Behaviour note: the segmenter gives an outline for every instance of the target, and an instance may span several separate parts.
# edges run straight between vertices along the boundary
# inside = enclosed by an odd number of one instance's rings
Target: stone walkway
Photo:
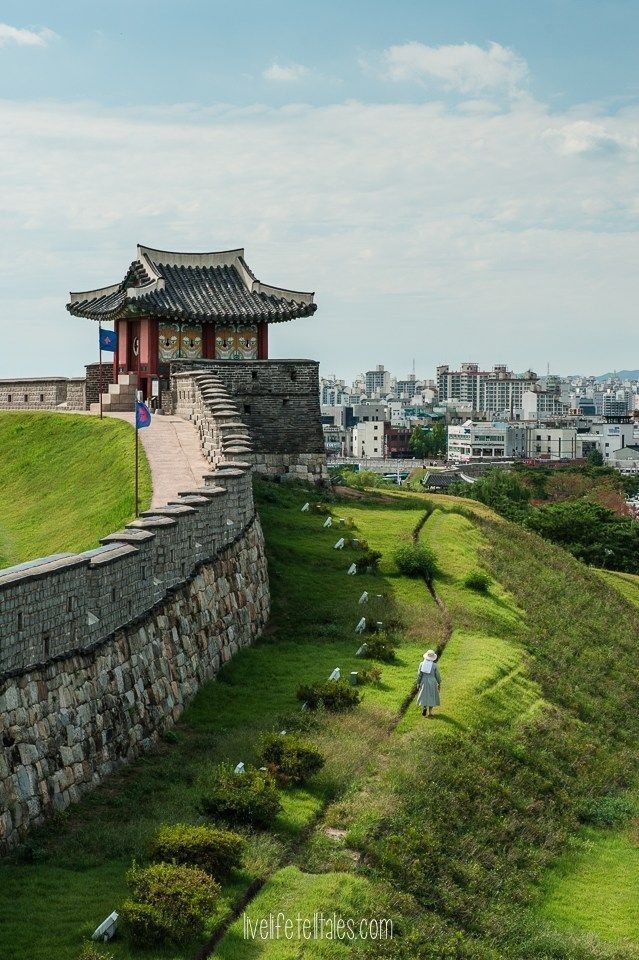
[[[150,468],[153,488],[152,507],[159,507],[176,498],[179,491],[197,488],[204,484],[203,475],[212,471],[212,467],[202,453],[196,428],[192,423],[177,416],[158,415],[153,417],[151,426],[139,431],[139,438],[144,448]],[[134,413],[114,413],[106,415],[125,420],[133,424],[134,420]]]

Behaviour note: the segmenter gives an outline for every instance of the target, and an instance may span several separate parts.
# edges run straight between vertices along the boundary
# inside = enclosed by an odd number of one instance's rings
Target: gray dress
[[[441,682],[441,678],[438,666],[434,663],[430,674],[423,673],[419,668],[417,677],[418,693],[418,704],[422,707],[432,707],[440,705],[440,700],[438,686]]]

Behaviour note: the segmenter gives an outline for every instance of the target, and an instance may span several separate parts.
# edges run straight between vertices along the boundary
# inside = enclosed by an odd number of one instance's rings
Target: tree
[[[589,452],[586,459],[589,466],[594,467],[600,467],[604,465],[604,459],[602,453],[598,449],[594,449]]]
[[[429,455],[430,445],[430,440],[424,428],[415,425],[412,431],[409,441],[409,448],[418,459],[423,459]]]
[[[576,557],[596,566],[631,572],[639,572],[639,523],[629,518],[623,517],[601,505],[585,499],[581,499],[542,506],[531,512],[525,522],[526,526],[547,539],[565,548]]]
[[[510,519],[521,520],[528,510],[531,493],[529,489],[514,472],[496,468],[492,468],[474,483],[467,494],[497,511]]]

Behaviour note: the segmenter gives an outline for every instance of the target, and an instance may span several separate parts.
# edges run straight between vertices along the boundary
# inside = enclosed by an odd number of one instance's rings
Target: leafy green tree
[[[587,462],[589,466],[594,467],[600,467],[604,466],[604,459],[602,453],[597,449],[593,449],[587,456]]]
[[[546,505],[532,511],[525,521],[527,526],[545,538],[563,547],[579,559],[596,566],[628,572],[639,572],[639,524],[631,518],[620,516],[615,512],[585,498]]]

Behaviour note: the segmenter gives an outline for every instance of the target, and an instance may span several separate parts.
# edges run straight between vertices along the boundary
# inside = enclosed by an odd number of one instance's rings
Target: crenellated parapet
[[[150,510],[121,530],[102,538],[100,547],[78,554],[59,554],[0,570],[0,674],[15,673],[92,647],[119,630],[143,617],[173,589],[189,581],[200,565],[212,561],[250,525],[255,514],[249,465],[243,465],[212,472],[202,489],[181,492],[175,503]]]

